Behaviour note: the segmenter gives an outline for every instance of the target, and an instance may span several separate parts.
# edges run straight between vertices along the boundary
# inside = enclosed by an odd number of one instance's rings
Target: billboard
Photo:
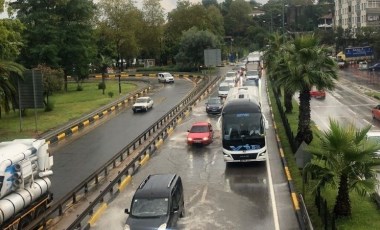
[[[365,57],[372,58],[374,54],[373,49],[371,46],[367,46],[363,47],[358,47],[346,48],[345,50],[345,54],[346,58],[360,58]]]
[[[26,70],[23,75],[23,80],[19,80],[18,84],[19,92],[19,105],[20,109],[33,108],[44,108],[44,97],[43,92],[44,94],[43,83],[43,76],[41,72],[42,71],[30,70]]]
[[[220,66],[222,65],[221,56],[221,50],[219,49],[205,49],[204,52],[204,65],[207,66]]]

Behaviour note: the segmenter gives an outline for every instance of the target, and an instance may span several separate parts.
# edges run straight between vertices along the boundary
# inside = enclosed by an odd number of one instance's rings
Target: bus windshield
[[[254,139],[255,138],[264,136],[264,129],[262,120],[263,118],[261,113],[237,113],[235,114],[224,114],[222,119],[222,123],[223,139],[226,140]]]

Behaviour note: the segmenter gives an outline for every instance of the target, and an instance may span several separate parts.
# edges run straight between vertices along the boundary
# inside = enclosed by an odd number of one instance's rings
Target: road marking
[[[90,226],[95,224],[96,221],[100,218],[101,214],[105,211],[107,207],[107,203],[103,203],[94,214],[88,222],[90,225]]]
[[[202,203],[205,202],[206,197],[208,189],[208,186],[205,186],[205,189],[203,191],[201,201]]]
[[[269,155],[271,155],[267,153],[267,158],[266,162],[268,178],[270,195],[271,199],[272,208],[274,220],[275,230],[279,230],[280,229],[279,224],[278,213],[276,203],[276,199],[275,199],[273,181],[270,166],[269,159]]]

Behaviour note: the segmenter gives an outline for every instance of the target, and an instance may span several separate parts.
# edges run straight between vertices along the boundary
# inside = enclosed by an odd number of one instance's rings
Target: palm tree
[[[330,119],[330,129],[323,132],[320,137],[321,144],[316,147],[308,149],[313,156],[313,161],[305,166],[305,171],[313,174],[317,181],[314,192],[329,185],[333,187],[338,187],[338,192],[336,198],[334,209],[334,214],[338,217],[351,215],[351,207],[349,193],[350,190],[354,190],[363,196],[371,194],[375,191],[375,186],[377,182],[376,177],[376,172],[373,167],[380,164],[379,161],[374,160],[375,152],[380,150],[380,143],[367,140],[366,135],[371,127],[370,125],[362,129],[356,129],[352,123],[346,126],[342,126],[336,121]]]
[[[289,71],[289,75],[278,75],[276,78],[276,84],[282,85],[287,90],[291,92],[295,92],[299,91],[299,116],[298,131],[296,137],[296,141],[298,146],[304,141],[308,144],[312,141],[313,137],[310,125],[311,120],[310,99],[311,101],[310,92],[311,88],[315,86],[319,89],[333,89],[335,85],[334,80],[337,79],[337,64],[328,56],[329,50],[326,46],[320,45],[318,39],[313,35],[304,35],[295,38],[292,43],[289,43],[285,48],[286,55],[284,55],[284,61],[287,66],[287,71]]]
[[[289,71],[288,71],[284,56],[286,55],[283,42],[283,37],[279,33],[275,33],[270,35],[269,40],[269,47],[268,51],[264,54],[264,60],[266,64],[267,71],[267,75],[274,84],[278,95],[281,95],[281,91],[282,85],[275,83],[276,77],[280,75],[287,76],[289,75]],[[286,113],[291,113],[293,109],[292,102],[292,98],[295,93],[288,90],[284,89],[285,93],[284,94],[284,104]]]
[[[16,77],[22,77],[23,71],[25,70],[23,66],[14,62],[10,61],[0,60],[0,117],[1,119],[1,115],[2,107],[7,114],[11,109],[10,105],[11,103],[14,107],[15,106],[17,95],[16,86],[12,83],[11,78]]]

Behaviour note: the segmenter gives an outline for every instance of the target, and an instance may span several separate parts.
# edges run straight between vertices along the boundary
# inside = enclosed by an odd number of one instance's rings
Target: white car
[[[218,96],[222,98],[226,98],[230,89],[230,85],[227,83],[223,82],[221,83],[220,84],[218,90]]]
[[[169,83],[174,83],[174,78],[171,74],[167,72],[162,72],[164,73],[158,73],[158,82]]]
[[[367,140],[370,140],[380,143],[380,131],[368,131],[366,135],[367,136]],[[376,154],[375,158],[376,156],[376,158],[380,158],[380,151],[377,151]]]
[[[236,78],[232,77],[226,77],[224,81],[222,82],[227,83],[228,83],[230,87],[230,88],[235,87],[236,83]]]
[[[152,108],[153,108],[153,104],[154,104],[153,100],[149,97],[138,97],[132,107],[133,112],[142,111],[147,111]]]

